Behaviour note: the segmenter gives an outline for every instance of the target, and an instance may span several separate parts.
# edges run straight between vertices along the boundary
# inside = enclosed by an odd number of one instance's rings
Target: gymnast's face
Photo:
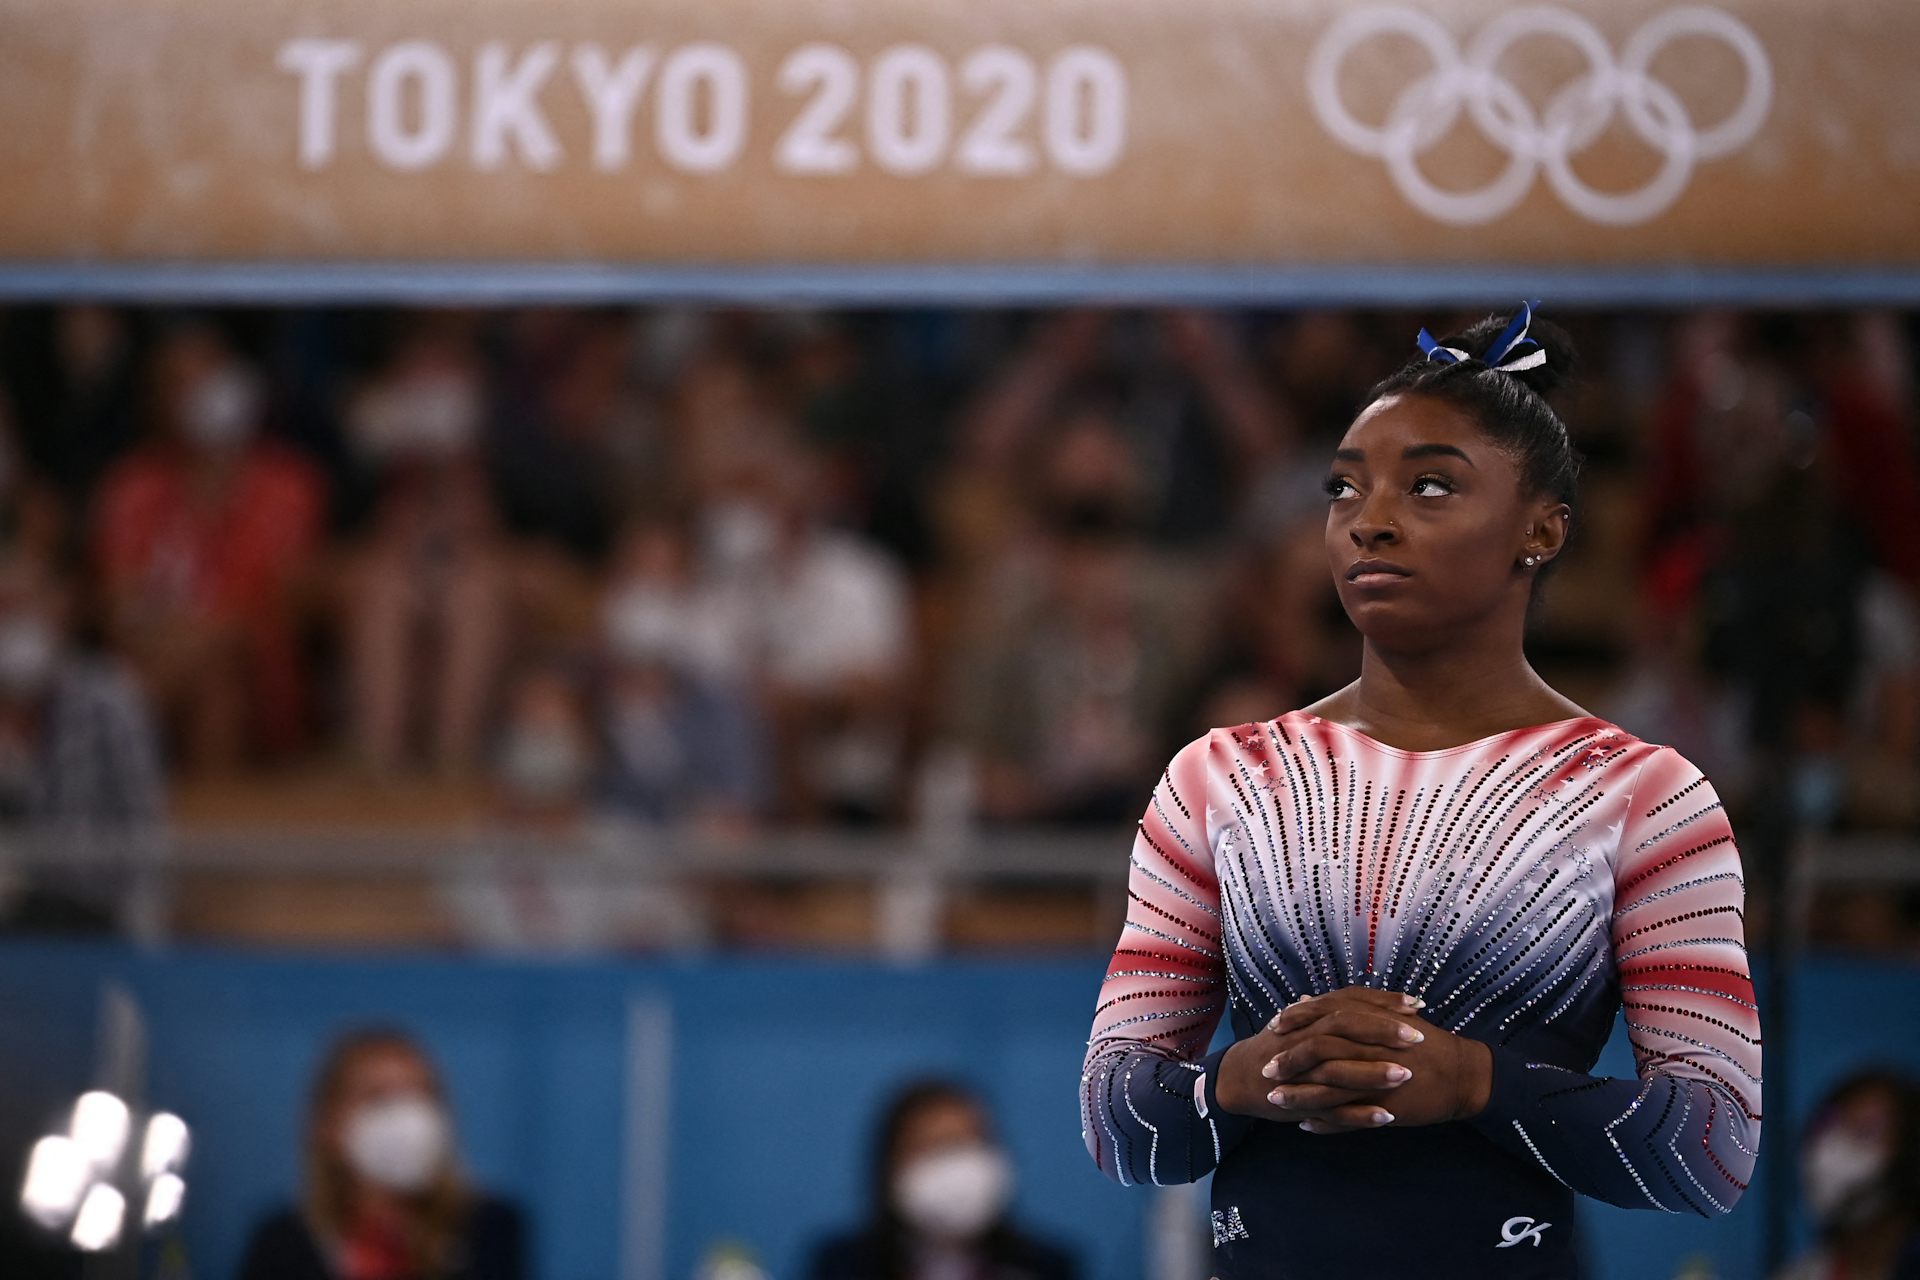
[[[1523,626],[1533,570],[1520,564],[1526,554],[1551,558],[1565,534],[1564,505],[1525,494],[1517,461],[1485,437],[1473,418],[1443,401],[1418,395],[1392,395],[1376,401],[1360,414],[1341,440],[1329,472],[1326,545],[1334,584],[1349,617],[1370,641],[1395,650],[1422,651],[1457,642],[1467,632]],[[1384,561],[1381,572],[1354,574],[1362,560]]]

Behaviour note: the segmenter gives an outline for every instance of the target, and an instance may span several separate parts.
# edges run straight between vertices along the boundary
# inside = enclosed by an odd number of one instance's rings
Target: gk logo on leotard
[[[1250,1238],[1237,1207],[1231,1207],[1224,1212],[1216,1210],[1211,1213],[1213,1244],[1216,1248],[1230,1241],[1239,1240],[1246,1240]]]
[[[1309,60],[1307,82],[1311,107],[1325,129],[1348,150],[1383,160],[1396,187],[1409,203],[1436,220],[1462,226],[1489,223],[1518,207],[1543,169],[1549,185],[1567,207],[1592,222],[1620,226],[1650,222],[1681,197],[1698,163],[1727,156],[1753,140],[1769,113],[1774,78],[1766,50],[1750,28],[1724,11],[1692,4],[1654,16],[1628,37],[1617,59],[1602,32],[1584,17],[1562,8],[1537,3],[1502,11],[1461,49],[1447,29],[1426,12],[1402,4],[1351,8],[1324,34]],[[1707,128],[1699,126],[1678,92],[1651,74],[1651,65],[1676,39],[1705,38],[1729,49],[1742,67],[1740,95],[1733,110]],[[1411,39],[1434,65],[1397,93],[1379,125],[1362,122],[1346,107],[1341,76],[1354,49],[1384,36]],[[1662,159],[1658,172],[1639,189],[1623,192],[1596,191],[1574,172],[1573,159],[1594,144],[1617,118]],[[1509,157],[1500,174],[1476,190],[1449,189],[1435,184],[1421,167],[1421,158],[1450,134],[1464,110],[1472,125]],[[1544,38],[1569,44],[1586,66],[1538,108],[1497,67],[1516,43]],[[1707,85],[1701,96],[1718,97],[1716,86]]]
[[[1502,1227],[1502,1239],[1496,1248],[1508,1248],[1530,1240],[1536,1248],[1542,1243],[1542,1233],[1553,1224],[1549,1222],[1537,1222],[1533,1218],[1525,1216],[1517,1216],[1507,1220]]]

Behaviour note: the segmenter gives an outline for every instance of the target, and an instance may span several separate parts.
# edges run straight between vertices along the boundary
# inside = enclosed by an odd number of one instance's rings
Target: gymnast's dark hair
[[[1549,403],[1549,397],[1569,382],[1578,360],[1566,331],[1534,316],[1526,334],[1547,355],[1544,363],[1524,370],[1495,369],[1482,358],[1508,328],[1514,315],[1488,316],[1438,344],[1467,354],[1465,360],[1420,354],[1369,390],[1367,404],[1391,395],[1419,395],[1443,402],[1473,417],[1489,440],[1516,460],[1527,496],[1549,496],[1575,509],[1582,455],[1574,448],[1567,427]],[[1559,561],[1557,556],[1539,569],[1534,578],[1535,589]]]

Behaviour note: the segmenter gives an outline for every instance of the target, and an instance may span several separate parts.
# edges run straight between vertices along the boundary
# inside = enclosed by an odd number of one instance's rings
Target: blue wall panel
[[[1145,1280],[1144,1223],[1151,1195],[1107,1183],[1080,1148],[1075,1094],[1080,1057],[1104,956],[943,962],[914,969],[818,960],[549,962],[370,956],[298,958],[185,950],[143,954],[108,945],[0,944],[0,1051],[10,1068],[50,1054],[71,1065],[90,1036],[101,981],[118,976],[136,993],[149,1020],[152,1098],[193,1123],[196,1143],[185,1237],[198,1280],[229,1277],[252,1219],[294,1189],[305,1091],[318,1054],[337,1031],[371,1020],[414,1028],[445,1068],[469,1163],[483,1182],[519,1199],[533,1211],[540,1280],[614,1280],[619,1276],[629,1120],[628,1012],[635,1000],[671,1018],[671,1044],[657,1047],[671,1118],[663,1250],[669,1280],[686,1280],[714,1240],[746,1240],[780,1280],[797,1276],[809,1240],[856,1215],[865,1196],[868,1125],[886,1093],[908,1075],[953,1074],[979,1087],[992,1102],[1022,1174],[1021,1215],[1034,1229],[1081,1250],[1091,1280]],[[1860,1060],[1920,1064],[1920,971],[1836,960],[1809,964],[1796,985],[1800,1022],[1792,1039],[1794,1107],[1769,1096],[1763,1162],[1785,1151],[1783,1121]],[[1703,1221],[1594,1206],[1587,1216],[1603,1280],[1669,1277],[1690,1257],[1706,1257],[1719,1277],[1758,1276],[1763,1204],[1756,1188],[1729,1220]],[[1602,1069],[1631,1073],[1624,1037],[1615,1038]],[[1769,1032],[1770,1067],[1783,1044]],[[9,1068],[8,1080],[48,1075]]]

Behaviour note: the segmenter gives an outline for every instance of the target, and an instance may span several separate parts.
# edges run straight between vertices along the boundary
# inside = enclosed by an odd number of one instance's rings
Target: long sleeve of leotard
[[[1210,1106],[1203,1117],[1195,1103],[1195,1080],[1202,1071],[1208,1072],[1207,1103],[1214,1104],[1212,1085],[1221,1053],[1203,1057],[1226,1003],[1218,881],[1206,825],[1206,785],[1210,734],[1179,750],[1156,783],[1134,839],[1130,863],[1127,914],[1100,993],[1082,1074],[1081,1099],[1083,1138],[1098,1167],[1122,1183],[1187,1183],[1205,1176],[1254,1121]]]
[[[1744,947],[1742,873],[1728,818],[1713,787],[1694,765],[1670,747],[1659,746],[1642,763],[1631,789],[1613,867],[1612,954],[1638,1079],[1601,1078],[1530,1061],[1526,1054],[1494,1043],[1492,1094],[1486,1110],[1470,1122],[1513,1155],[1539,1164],[1572,1189],[1617,1205],[1711,1215],[1727,1213],[1745,1189],[1755,1161],[1760,1132],[1760,1025]]]

